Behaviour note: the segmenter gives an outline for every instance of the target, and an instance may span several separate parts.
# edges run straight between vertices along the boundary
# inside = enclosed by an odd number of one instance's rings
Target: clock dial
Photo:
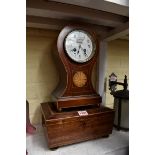
[[[91,35],[86,32],[82,30],[75,30],[71,32],[70,32],[65,39],[65,44],[64,42],[65,50],[66,52],[69,57],[73,60],[77,62],[82,63],[89,61],[91,59],[95,53],[95,44],[93,38],[92,39]]]
[[[87,80],[87,78],[85,74],[81,71],[79,71],[75,73],[73,77],[73,81],[74,85],[78,87],[82,87],[86,84]]]

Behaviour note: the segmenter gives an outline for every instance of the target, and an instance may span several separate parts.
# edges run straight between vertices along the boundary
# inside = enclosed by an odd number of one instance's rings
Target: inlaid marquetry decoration
[[[79,71],[75,73],[73,77],[73,81],[74,85],[78,87],[82,87],[86,84],[87,80],[87,76],[81,71]]]

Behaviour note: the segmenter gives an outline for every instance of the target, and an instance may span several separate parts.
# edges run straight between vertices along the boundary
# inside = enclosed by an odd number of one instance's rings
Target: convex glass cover
[[[74,61],[81,63],[87,62],[88,61],[94,56],[95,52],[95,47],[96,49],[94,41],[90,34],[82,30],[74,30],[71,32],[66,36],[64,44],[65,50],[68,56]]]

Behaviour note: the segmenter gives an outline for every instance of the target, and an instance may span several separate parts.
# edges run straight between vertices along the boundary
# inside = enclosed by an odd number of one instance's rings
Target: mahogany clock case
[[[65,112],[58,112],[53,105],[53,103],[42,103],[41,105],[42,119],[42,123],[47,140],[49,148],[55,148],[61,146],[80,142],[93,139],[107,136],[112,133],[114,117],[114,110],[104,107],[100,107],[96,108],[88,107],[86,108],[87,110],[88,115],[84,116],[81,116],[78,114],[78,110],[82,110],[81,108],[73,109],[68,110],[67,108]],[[82,109],[85,110],[85,108]]]
[[[59,53],[54,55],[60,58],[56,58],[57,62],[57,66],[59,65],[60,76],[60,80],[58,85],[57,88],[53,91],[53,95],[55,99],[55,103],[56,107],[60,110],[63,108],[74,107],[90,105],[94,105],[98,106],[101,102],[102,100],[101,96],[99,96],[94,89],[92,85],[92,79],[91,81],[92,71],[93,67],[96,62],[97,56],[98,56],[99,44],[97,38],[97,36],[91,31],[87,28],[82,26],[65,26],[60,33],[58,37],[57,44],[57,51],[55,52]],[[96,46],[95,51],[95,53],[92,58],[88,61],[84,63],[78,63],[70,59],[66,53],[64,46],[64,42],[65,38],[69,33],[73,31],[74,30],[81,30],[85,31],[90,34],[93,38],[94,42]],[[78,72],[82,73],[86,77],[86,81],[85,84],[80,87],[76,86],[75,83],[74,79],[74,75],[78,73]]]

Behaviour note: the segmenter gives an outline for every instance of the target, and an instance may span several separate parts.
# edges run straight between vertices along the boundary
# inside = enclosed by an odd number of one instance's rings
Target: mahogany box
[[[79,109],[77,108],[72,109],[72,108],[65,110],[62,112],[58,112],[53,105],[54,104],[49,102],[47,103],[41,103],[42,121],[42,125],[43,125],[49,148],[56,148],[60,146],[76,143],[84,141],[102,137],[107,136],[112,133],[114,117],[114,110],[106,107],[84,107]]]

